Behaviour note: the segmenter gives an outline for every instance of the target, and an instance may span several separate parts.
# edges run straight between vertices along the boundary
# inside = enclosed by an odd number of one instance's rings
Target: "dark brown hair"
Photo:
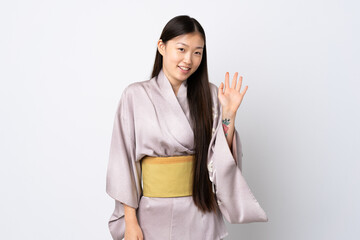
[[[195,162],[193,184],[193,192],[192,194],[195,205],[203,212],[207,212],[216,211],[216,200],[215,195],[212,190],[212,186],[210,181],[207,167],[208,151],[211,138],[213,120],[212,117],[212,101],[208,77],[206,47],[206,39],[204,30],[197,20],[186,15],[181,15],[173,18],[165,25],[160,37],[165,44],[169,40],[180,35],[189,33],[198,32],[202,35],[204,41],[204,45],[201,63],[198,68],[187,80],[187,97],[189,104],[191,117],[194,123]],[[163,58],[157,49],[151,78],[158,76],[163,64]]]

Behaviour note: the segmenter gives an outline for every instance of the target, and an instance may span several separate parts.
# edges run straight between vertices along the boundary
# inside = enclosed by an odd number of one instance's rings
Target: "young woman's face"
[[[195,72],[199,66],[201,62],[203,53],[204,41],[200,33],[196,32],[180,35],[168,41],[164,44],[161,39],[158,42],[158,49],[160,53],[163,57],[163,70],[166,75],[172,83],[181,82],[185,80]]]

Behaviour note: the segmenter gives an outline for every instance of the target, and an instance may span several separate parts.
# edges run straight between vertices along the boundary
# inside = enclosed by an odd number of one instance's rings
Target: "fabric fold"
[[[109,228],[113,239],[121,239],[124,237],[125,229],[124,208],[123,203],[136,209],[137,209],[141,194],[141,187],[139,166],[139,162],[135,160],[135,153],[134,130],[129,123],[130,111],[131,105],[128,101],[128,97],[126,95],[126,89],[125,89],[118,104],[113,126],[113,129],[110,148],[109,160],[107,172],[106,191],[115,201],[115,208],[109,220]]]

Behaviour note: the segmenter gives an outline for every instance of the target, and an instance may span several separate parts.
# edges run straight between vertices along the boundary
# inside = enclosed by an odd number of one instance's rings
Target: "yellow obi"
[[[149,197],[175,197],[188,196],[192,195],[193,177],[193,170],[195,159],[195,155],[186,155],[184,156],[156,157],[149,156],[145,156],[141,161],[143,185],[143,195]]]

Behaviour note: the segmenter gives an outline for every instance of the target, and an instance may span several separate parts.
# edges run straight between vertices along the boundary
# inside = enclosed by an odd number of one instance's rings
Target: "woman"
[[[169,21],[164,28],[159,40],[151,79],[130,84],[123,92],[119,102],[114,123],[107,176],[107,192],[115,201],[115,209],[109,221],[109,228],[113,239],[135,240],[140,239],[151,240],[155,239],[210,240],[218,240],[228,235],[223,218],[232,223],[265,222],[269,219],[253,195],[241,173],[242,150],[239,136],[234,124],[236,112],[247,90],[247,86],[240,92],[242,77],[237,84],[238,73],[234,75],[230,86],[228,72],[225,76],[225,88],[222,82],[219,88],[208,81],[206,51],[206,40],[204,31],[198,21],[188,16],[177,16]]]

